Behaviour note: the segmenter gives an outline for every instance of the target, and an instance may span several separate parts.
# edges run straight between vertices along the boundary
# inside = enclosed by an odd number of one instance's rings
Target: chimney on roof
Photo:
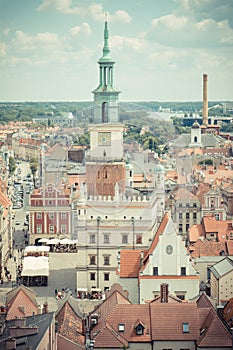
[[[7,339],[5,345],[6,345],[5,349],[8,350],[12,350],[16,349],[16,339],[11,337]]]
[[[208,125],[208,102],[207,85],[208,78],[207,74],[203,74],[203,102],[202,115],[202,119],[203,125]]]
[[[160,287],[160,291],[161,303],[168,303],[168,284],[166,283],[162,283]]]
[[[141,251],[140,256],[140,266],[142,266],[142,264],[144,257],[144,251]]]
[[[48,302],[46,301],[43,305],[43,313],[48,313],[49,309],[48,311]]]

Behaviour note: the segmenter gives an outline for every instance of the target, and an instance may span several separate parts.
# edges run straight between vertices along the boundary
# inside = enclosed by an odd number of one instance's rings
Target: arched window
[[[194,142],[197,143],[197,136],[194,137]]]
[[[103,102],[102,105],[102,123],[107,123],[108,121],[108,104],[107,102]]]

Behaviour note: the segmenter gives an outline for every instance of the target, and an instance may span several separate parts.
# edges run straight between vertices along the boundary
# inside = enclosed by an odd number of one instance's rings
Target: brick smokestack
[[[160,286],[160,293],[161,303],[168,303],[168,284],[166,283],[162,283]]]
[[[203,74],[203,107],[202,111],[203,121],[203,125],[207,125],[208,123],[208,101],[207,86],[207,82],[208,78],[207,74]]]

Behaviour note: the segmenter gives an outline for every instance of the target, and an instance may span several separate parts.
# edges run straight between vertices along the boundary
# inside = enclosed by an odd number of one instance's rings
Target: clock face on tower
[[[111,132],[99,132],[98,135],[98,145],[101,146],[110,146],[111,144]]]

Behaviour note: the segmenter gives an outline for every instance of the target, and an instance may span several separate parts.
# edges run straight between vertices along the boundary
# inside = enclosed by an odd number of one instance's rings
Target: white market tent
[[[51,247],[45,246],[41,245],[43,246],[26,246],[24,250],[26,252],[24,253],[33,252],[49,252],[50,248]]]
[[[50,240],[47,238],[41,238],[41,240],[40,238],[38,242],[41,243],[46,243]]]
[[[48,240],[47,244],[51,245],[55,245],[59,244],[60,240],[59,242],[59,239],[55,238]]]
[[[72,240],[68,238],[66,238],[59,240],[60,245],[61,244],[63,244],[67,245],[68,244],[69,245],[74,244]]]
[[[23,258],[23,268],[21,274],[21,276],[49,276],[49,258],[44,256],[35,257],[33,256],[28,256]]]

